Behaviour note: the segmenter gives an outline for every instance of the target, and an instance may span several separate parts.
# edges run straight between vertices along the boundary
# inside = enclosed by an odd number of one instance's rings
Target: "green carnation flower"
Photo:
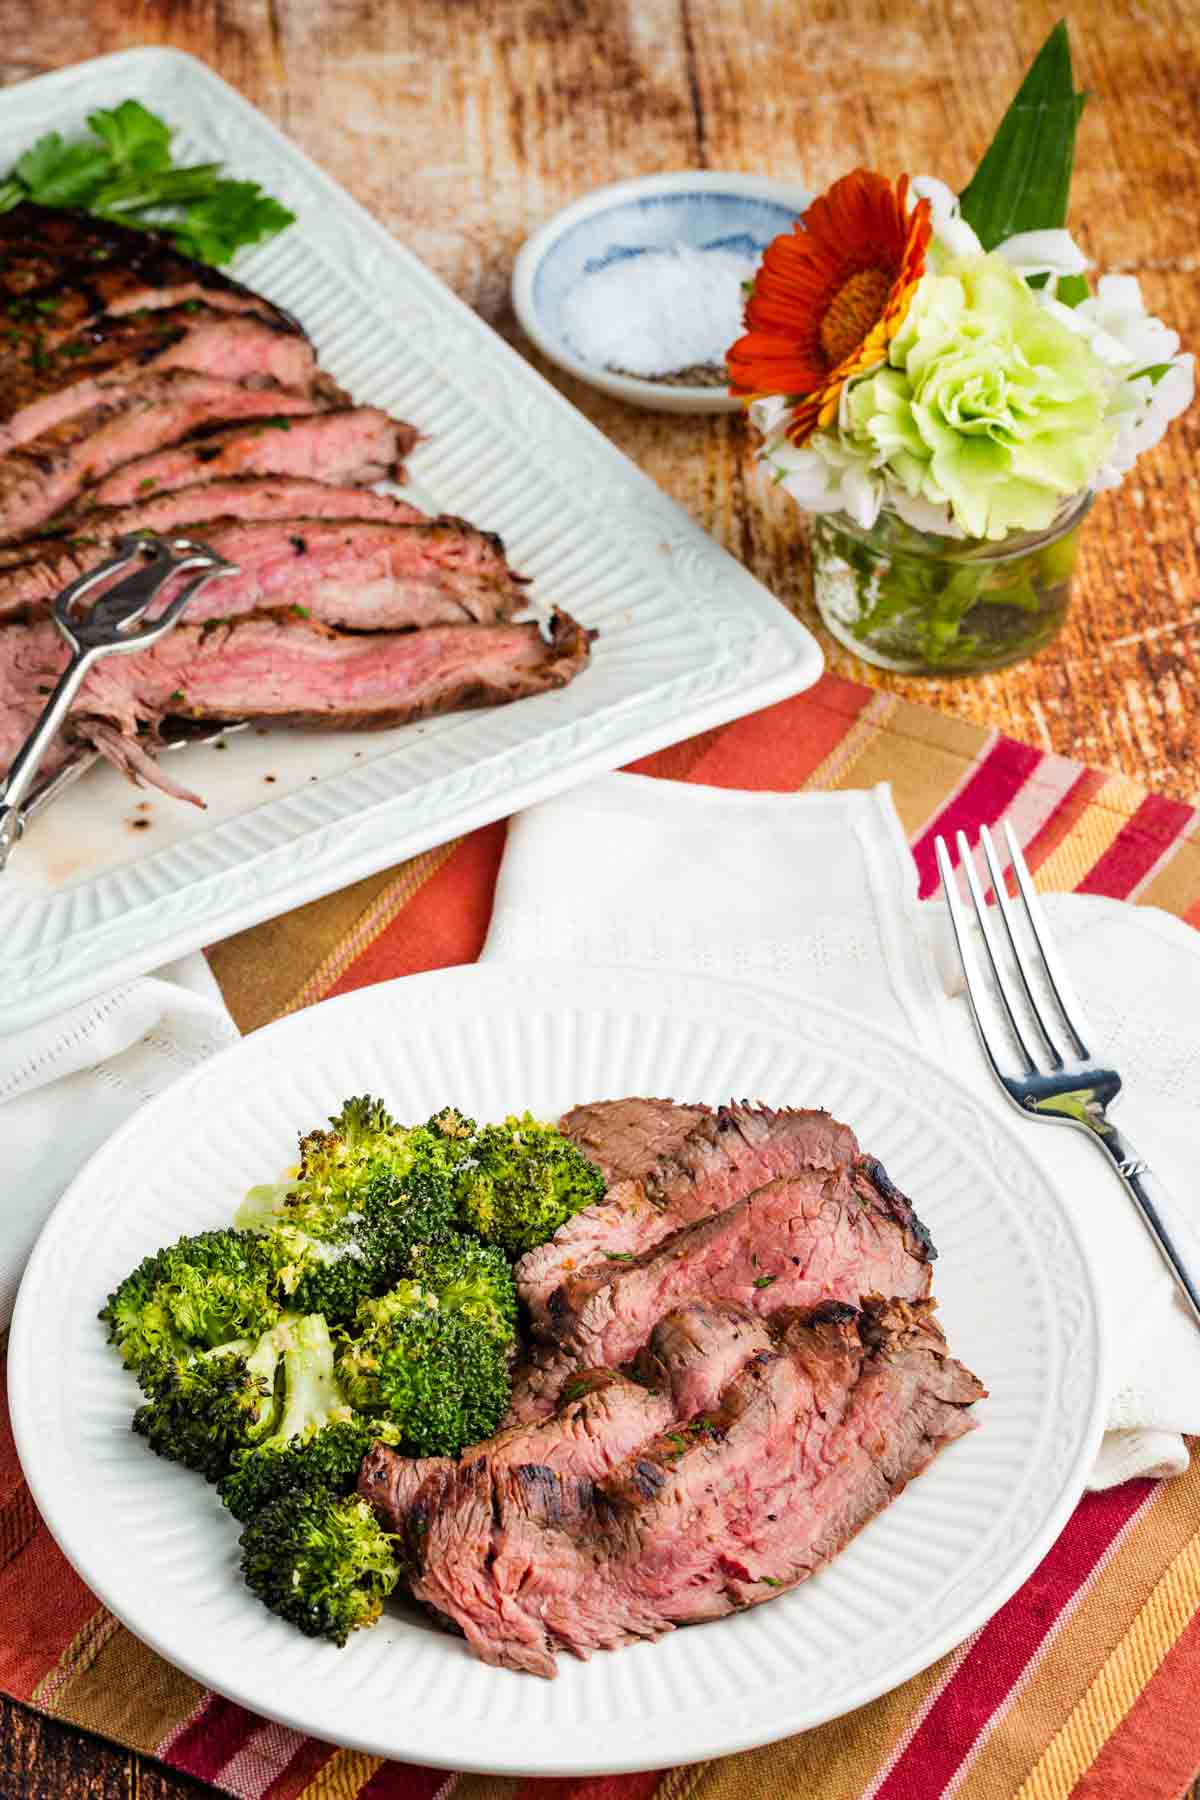
[[[912,497],[949,508],[956,524],[971,538],[1001,539],[1011,532],[1048,528],[1066,498],[1088,486],[1113,442],[1114,428],[1107,414],[1111,378],[1086,341],[1040,306],[1032,291],[1004,259],[992,253],[949,263],[941,275],[926,275],[890,348],[888,363],[856,383],[847,395],[842,430]]]

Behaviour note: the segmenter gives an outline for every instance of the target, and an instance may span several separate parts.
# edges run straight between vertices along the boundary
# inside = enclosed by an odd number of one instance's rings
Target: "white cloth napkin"
[[[195,954],[152,975],[129,982],[106,995],[23,1032],[0,1037],[0,1127],[6,1183],[0,1219],[0,1332],[10,1323],[20,1274],[46,1217],[86,1158],[144,1101],[156,1095],[178,1075],[237,1039],[237,1032],[203,956]]]
[[[887,789],[799,796],[737,792],[621,774],[603,778],[529,810],[511,822],[484,957],[620,963],[704,972],[810,995],[868,1016],[875,1026],[907,1038],[955,1072],[1029,1138],[1036,1155],[1055,1167],[1094,1249],[1113,1328],[1113,1383],[1106,1436],[1090,1485],[1104,1488],[1135,1475],[1180,1473],[1188,1463],[1181,1432],[1200,1433],[1200,1337],[1123,1189],[1093,1148],[1075,1134],[1019,1122],[986,1072],[970,1020],[941,904],[917,902],[914,867]],[[1099,1043],[1127,1079],[1117,1118],[1195,1225],[1200,1223],[1194,1152],[1200,1136],[1200,935],[1165,913],[1093,898],[1050,896],[1049,920]],[[1180,1245],[1191,1266],[1200,1268],[1200,1232]]]

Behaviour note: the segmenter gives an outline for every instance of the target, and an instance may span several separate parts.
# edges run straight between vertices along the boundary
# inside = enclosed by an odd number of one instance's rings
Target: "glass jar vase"
[[[1054,638],[1066,618],[1081,526],[1094,496],[1073,497],[1048,530],[1011,535],[999,541],[956,539],[915,529],[890,512],[882,511],[874,526],[865,529],[842,514],[816,514],[812,523],[813,594],[823,623],[841,644],[876,666],[897,672],[934,675],[975,673],[998,668],[1036,654]]]

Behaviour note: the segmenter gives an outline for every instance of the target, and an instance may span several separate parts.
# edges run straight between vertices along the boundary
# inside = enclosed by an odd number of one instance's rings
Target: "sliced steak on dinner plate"
[[[828,1173],[853,1167],[860,1153],[855,1134],[824,1111],[728,1105],[715,1110],[654,1099],[631,1098],[574,1107],[561,1121],[561,1128],[602,1170],[610,1184],[606,1200],[573,1216],[548,1243],[529,1252],[516,1267],[517,1284],[538,1332],[559,1338],[569,1331],[573,1317],[596,1286],[607,1283],[622,1262],[645,1253],[682,1226],[711,1216],[775,1177],[811,1170]]]
[[[552,1677],[560,1648],[580,1657],[758,1604],[795,1585],[829,1560],[949,1443],[972,1427],[969,1407],[985,1393],[975,1376],[949,1356],[929,1303],[875,1299],[858,1308],[837,1302],[778,1313],[771,1321],[771,1345],[740,1364],[712,1407],[643,1441],[616,1468],[594,1475],[537,1461],[491,1460],[487,1444],[456,1466],[432,1470],[406,1497],[405,1517],[414,1595],[459,1626],[482,1661]],[[384,1453],[376,1449],[360,1488],[390,1523],[394,1517],[370,1473]],[[737,1329],[729,1313],[713,1328]]]

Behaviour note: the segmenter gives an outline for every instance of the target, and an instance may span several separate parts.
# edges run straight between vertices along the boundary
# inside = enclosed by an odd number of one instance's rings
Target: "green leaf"
[[[184,218],[170,227],[173,239],[183,249],[205,261],[219,263],[227,261],[238,248],[261,241],[294,221],[294,215],[279,203],[264,195],[256,183],[222,180],[215,184],[210,196],[189,208]]]
[[[168,168],[171,162],[170,143],[172,132],[163,120],[130,98],[111,110],[94,112],[88,116],[88,125],[105,146],[117,172],[142,174]]]
[[[172,131],[166,122],[134,100],[127,100],[111,110],[94,112],[87,121],[94,136],[68,145],[57,131],[42,138],[29,149],[0,183],[0,213],[28,199],[45,206],[78,206],[131,228],[164,232],[183,252],[210,263],[227,263],[239,248],[262,241],[293,222],[294,215],[253,183],[223,177],[220,163],[174,166],[171,156]]]
[[[1091,290],[1086,277],[1081,274],[1075,275],[1068,274],[1059,277],[1054,295],[1062,304],[1073,308],[1090,297]]]
[[[1075,92],[1067,24],[1060,20],[1037,55],[961,199],[962,216],[974,228],[985,251],[1018,232],[1061,227],[1066,223],[1077,124],[1087,95]]]
[[[41,137],[16,163],[13,173],[25,186],[31,199],[40,204],[51,206],[85,205],[109,172],[109,159],[106,151],[97,145],[84,142],[67,146],[58,132]]]
[[[1169,362],[1150,365],[1139,370],[1129,379],[1134,380],[1148,377],[1153,385],[1156,385],[1172,368],[1173,364]]]

